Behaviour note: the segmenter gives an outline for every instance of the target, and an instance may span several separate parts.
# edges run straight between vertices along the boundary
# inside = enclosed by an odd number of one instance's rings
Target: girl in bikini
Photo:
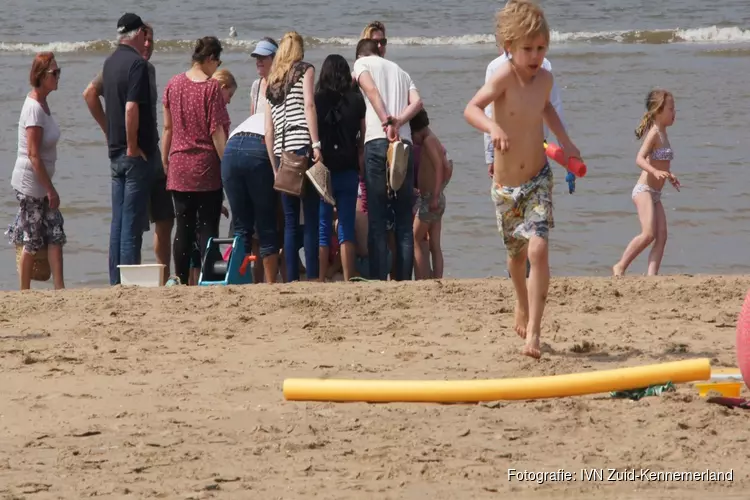
[[[653,243],[648,259],[647,276],[657,275],[664,253],[667,237],[667,225],[665,212],[661,199],[661,192],[666,179],[679,191],[680,185],[676,176],[670,172],[671,162],[674,156],[669,141],[666,129],[675,122],[675,109],[673,95],[665,90],[652,90],[648,95],[646,101],[646,111],[635,133],[638,139],[644,138],[635,163],[643,170],[632,192],[632,198],[637,210],[642,229],[640,234],[631,240],[619,262],[613,266],[613,276],[622,276],[635,258]]]

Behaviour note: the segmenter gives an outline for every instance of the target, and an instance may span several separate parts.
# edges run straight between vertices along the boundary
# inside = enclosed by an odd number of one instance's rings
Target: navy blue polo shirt
[[[149,157],[158,151],[158,136],[154,112],[156,103],[152,103],[151,86],[147,62],[134,48],[120,43],[117,48],[106,60],[103,67],[102,75],[108,134],[109,158],[114,159],[126,153],[127,141],[125,118],[126,102],[137,102],[139,109],[139,121],[137,137],[139,148]]]

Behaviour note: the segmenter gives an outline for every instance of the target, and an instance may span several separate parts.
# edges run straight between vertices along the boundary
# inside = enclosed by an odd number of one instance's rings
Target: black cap
[[[145,24],[139,16],[135,14],[131,13],[126,13],[118,20],[117,27],[117,32],[120,34],[131,32],[141,28],[145,26]]]

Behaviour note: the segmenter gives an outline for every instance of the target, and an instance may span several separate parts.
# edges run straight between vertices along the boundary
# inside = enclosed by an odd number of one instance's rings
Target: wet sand
[[[748,413],[705,403],[690,384],[678,384],[676,392],[634,401],[609,398],[609,394],[526,402],[502,402],[474,405],[327,403],[286,402],[280,390],[285,377],[460,379],[551,375],[707,357],[714,368],[735,366],[735,323],[750,277],[675,276],[654,278],[553,278],[543,329],[543,359],[536,361],[519,355],[522,343],[513,330],[513,296],[510,282],[504,279],[387,283],[150,289],[122,288],[0,294],[0,499],[105,498],[314,498],[493,499],[498,498],[669,499],[745,498],[748,485]],[[649,469],[653,471],[733,471],[732,482],[582,481],[580,468]],[[538,472],[563,470],[575,474],[577,481],[536,483],[507,480],[509,468]]]

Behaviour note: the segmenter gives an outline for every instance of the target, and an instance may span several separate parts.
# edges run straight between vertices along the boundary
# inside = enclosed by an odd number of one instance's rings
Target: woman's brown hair
[[[49,70],[55,59],[53,52],[41,52],[37,53],[33,61],[30,73],[30,85],[35,88],[39,88],[45,75]]]
[[[221,42],[215,36],[207,36],[197,40],[192,57],[193,64],[194,63],[204,64],[208,59],[213,59],[216,61],[220,61],[221,54],[223,49]]]

